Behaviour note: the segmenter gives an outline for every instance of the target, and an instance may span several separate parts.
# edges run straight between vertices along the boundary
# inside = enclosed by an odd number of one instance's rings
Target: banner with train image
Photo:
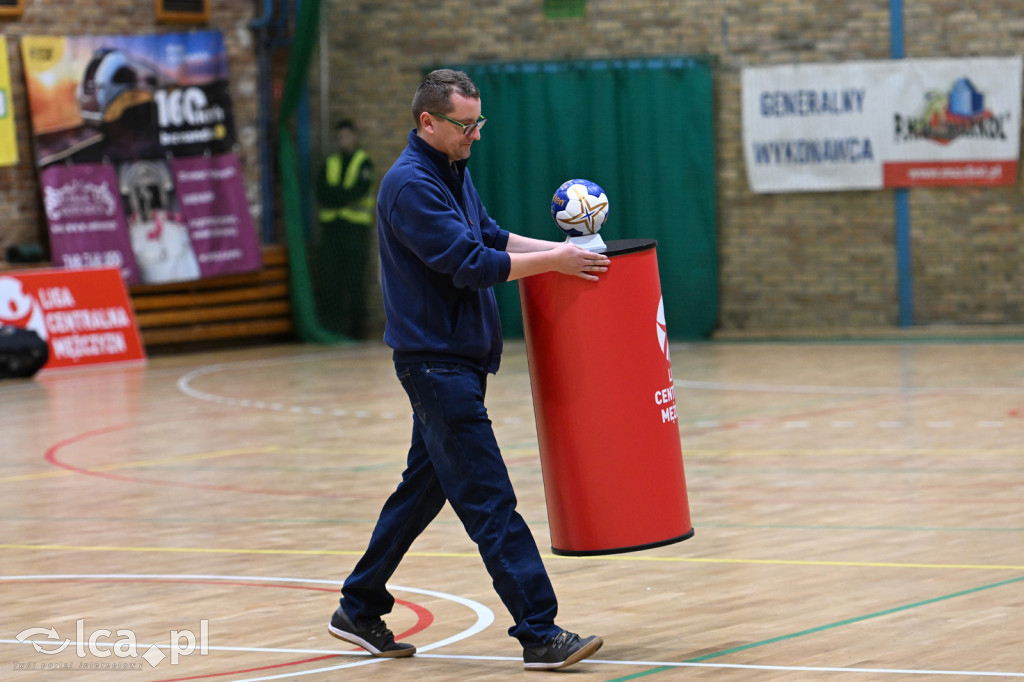
[[[21,44],[39,174],[54,266],[73,268],[119,267],[126,284],[161,284],[257,270],[262,266],[259,244],[247,201],[239,159],[235,153],[236,135],[230,99],[226,51],[220,31],[131,36],[23,36]]]

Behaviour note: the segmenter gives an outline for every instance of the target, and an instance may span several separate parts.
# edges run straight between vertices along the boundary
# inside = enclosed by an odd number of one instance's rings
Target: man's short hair
[[[466,73],[450,69],[439,69],[429,73],[419,85],[414,96],[412,104],[412,113],[418,128],[420,113],[434,111],[441,113],[448,113],[453,109],[451,98],[454,91],[465,97],[480,98],[480,92],[477,86]]]

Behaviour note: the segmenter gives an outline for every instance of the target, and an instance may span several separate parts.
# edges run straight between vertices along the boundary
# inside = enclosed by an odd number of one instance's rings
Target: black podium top
[[[609,257],[651,249],[656,247],[658,241],[651,239],[625,239],[621,240],[610,240],[606,242],[607,249],[602,253]]]

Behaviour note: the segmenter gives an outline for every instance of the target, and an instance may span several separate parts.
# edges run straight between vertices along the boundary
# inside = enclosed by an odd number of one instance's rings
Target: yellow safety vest
[[[327,182],[331,187],[340,185],[345,189],[349,189],[355,185],[359,178],[363,165],[369,158],[367,152],[362,149],[358,149],[350,161],[342,179],[342,157],[340,153],[331,154],[327,159],[325,173]],[[340,218],[352,223],[367,225],[371,224],[375,207],[375,199],[371,193],[354,203],[341,208],[325,208],[320,211],[320,220],[327,222]]]

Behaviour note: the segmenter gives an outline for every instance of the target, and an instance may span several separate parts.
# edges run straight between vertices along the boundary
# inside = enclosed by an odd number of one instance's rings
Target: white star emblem
[[[600,227],[600,222],[595,226],[595,221],[599,219],[608,206],[607,199],[602,200],[589,194],[583,186],[573,185],[567,192],[571,200],[579,202],[579,211],[575,214],[562,219],[564,223],[576,226],[582,226],[587,233],[594,234]]]

